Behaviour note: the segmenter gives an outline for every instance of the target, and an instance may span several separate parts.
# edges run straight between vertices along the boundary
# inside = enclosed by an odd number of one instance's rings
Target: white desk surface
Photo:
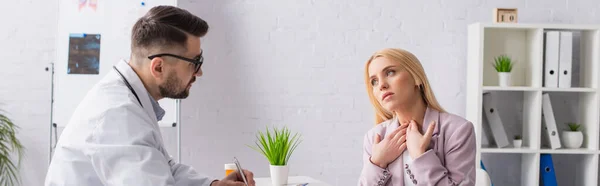
[[[310,177],[304,176],[290,176],[288,179],[288,184],[285,186],[296,186],[300,184],[309,183],[305,186],[332,186],[328,184]],[[270,178],[268,177],[260,177],[258,178],[254,178],[256,185],[257,186],[273,186]]]

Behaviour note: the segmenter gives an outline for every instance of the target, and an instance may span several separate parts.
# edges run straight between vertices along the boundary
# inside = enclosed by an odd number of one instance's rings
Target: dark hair
[[[177,7],[171,6],[161,5],[152,8],[142,17],[135,23],[132,29],[131,42],[131,49],[133,53],[141,52],[140,49],[148,49],[156,47],[163,48],[181,47],[185,48],[187,37],[186,33],[199,37],[203,37],[208,31],[209,27],[206,21],[192,14],[188,11]]]

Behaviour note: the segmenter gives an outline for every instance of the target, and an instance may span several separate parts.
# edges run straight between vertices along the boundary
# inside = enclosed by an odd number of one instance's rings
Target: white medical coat
[[[60,136],[46,176],[45,186],[89,186],[112,185],[135,186],[198,185],[207,186],[216,179],[199,174],[192,168],[186,165],[175,162],[167,152],[163,143],[156,116],[151,104],[151,98],[140,79],[127,62],[121,60],[116,66],[130,84],[143,104],[141,106],[134,95],[126,85],[120,75],[113,69],[99,82],[91,89],[74,112],[72,117]]]

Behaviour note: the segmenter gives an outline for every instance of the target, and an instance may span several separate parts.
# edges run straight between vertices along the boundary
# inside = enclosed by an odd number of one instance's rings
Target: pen
[[[244,172],[243,174],[243,170],[239,162],[235,156],[234,158],[234,162],[238,170],[241,175],[244,182],[246,186],[248,186],[248,182],[247,181]]]

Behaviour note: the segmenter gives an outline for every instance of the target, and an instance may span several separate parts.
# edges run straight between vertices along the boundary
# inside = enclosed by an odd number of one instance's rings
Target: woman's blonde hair
[[[400,64],[401,68],[406,70],[415,80],[421,91],[421,96],[427,106],[440,112],[446,112],[439,104],[431,88],[424,70],[418,58],[411,53],[405,50],[396,48],[387,48],[376,52],[370,57],[365,66],[365,71],[364,75],[367,92],[371,103],[375,110],[375,123],[376,125],[382,122],[393,118],[393,113],[384,109],[379,103],[377,98],[373,95],[372,86],[370,83],[368,68],[371,62],[376,58],[381,57],[385,57]]]

